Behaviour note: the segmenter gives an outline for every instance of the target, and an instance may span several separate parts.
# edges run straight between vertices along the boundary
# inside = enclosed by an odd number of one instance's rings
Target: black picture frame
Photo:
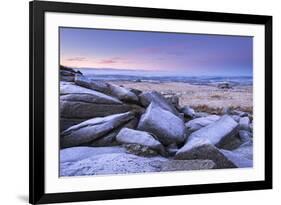
[[[29,120],[30,124],[30,139],[29,150],[30,154],[29,177],[29,203],[36,204],[82,201],[101,200],[145,197],[192,194],[222,192],[251,190],[272,189],[272,16],[207,12],[178,10],[116,6],[71,3],[36,1],[32,1],[29,6],[30,16],[30,31],[29,35],[30,49],[30,84],[29,88],[30,94]],[[168,19],[197,20],[201,21],[255,24],[265,25],[265,120],[265,180],[261,181],[254,181],[230,183],[208,184],[144,188],[128,189],[101,191],[74,192],[68,193],[45,193],[45,168],[44,161],[45,149],[44,145],[45,117],[45,96],[44,65],[45,61],[44,56],[44,26],[45,12],[55,12],[104,15],[119,16],[146,17]]]

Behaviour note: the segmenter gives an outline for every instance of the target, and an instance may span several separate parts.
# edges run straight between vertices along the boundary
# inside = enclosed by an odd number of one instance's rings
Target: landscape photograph
[[[87,28],[59,27],[59,63],[58,67],[59,77],[59,177],[106,175],[166,172],[181,172],[224,169],[253,169],[253,36],[243,36],[149,31],[139,31]]]

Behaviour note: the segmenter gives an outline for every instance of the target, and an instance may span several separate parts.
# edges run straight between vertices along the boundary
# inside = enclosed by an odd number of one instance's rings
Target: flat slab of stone
[[[87,88],[101,92],[108,95],[113,96],[117,98],[122,101],[129,102],[138,102],[138,98],[136,94],[127,89],[114,84],[100,81],[95,81],[87,78],[83,76],[76,76],[75,81],[76,84]]]
[[[107,153],[103,154],[94,155],[88,158],[73,162],[68,162],[60,163],[60,177],[67,176],[73,176],[104,175],[137,173],[154,172],[160,172],[161,161],[165,161],[168,159],[161,157],[149,157],[151,158],[137,156],[132,154],[124,153]]]
[[[73,84],[62,84],[61,82],[60,87],[60,95],[74,94],[78,94],[76,95],[74,95],[76,99],[76,101],[80,94],[81,95],[88,96],[89,100],[88,98],[87,102],[97,103],[110,104],[122,104],[122,102],[116,98],[110,96],[97,91],[86,88]]]
[[[60,144],[62,148],[69,147],[83,145],[83,144],[92,142],[93,141],[103,137],[103,136],[107,135],[115,129],[133,119],[134,119],[134,114],[130,112],[125,112],[127,113],[117,114],[101,118],[94,118],[73,126],[61,133]]]
[[[90,103],[79,101],[63,100],[63,98],[60,102],[60,113],[61,117],[66,118],[77,118],[88,119],[96,117],[103,117],[115,114],[124,113],[124,112],[133,111],[140,112],[143,110],[139,107],[134,105],[120,104],[102,104]]]
[[[124,153],[126,152],[125,148],[119,146],[109,147],[95,147],[97,148],[81,146],[79,147],[74,147],[63,149],[60,152],[60,163],[69,162],[74,162],[82,160],[93,156],[97,156],[101,154],[105,154],[110,153],[108,154],[117,153]]]
[[[132,110],[136,110],[140,111],[142,108],[136,105],[131,105],[122,103],[119,99],[109,96],[99,92],[68,83],[61,83],[60,109],[60,116],[64,118],[68,118],[77,119],[79,118],[84,119],[88,119],[96,117],[102,117],[114,114],[123,113]]]

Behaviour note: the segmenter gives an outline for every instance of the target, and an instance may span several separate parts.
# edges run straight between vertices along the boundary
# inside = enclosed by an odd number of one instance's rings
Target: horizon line
[[[62,66],[74,69],[79,69],[98,70],[102,71],[103,70],[120,71],[124,71],[139,72],[137,71],[146,72],[156,72],[163,73],[174,72],[174,70],[155,70],[137,69],[119,68],[107,67],[83,67],[69,66],[61,65],[61,64],[58,66]],[[200,75],[203,76],[228,76],[235,77],[233,76],[242,77],[253,77],[253,75],[252,74],[238,75],[229,74],[227,75],[223,74],[225,75],[213,74],[215,75],[206,74],[208,75]],[[188,75],[188,73],[184,72],[177,72],[178,75],[183,74]],[[200,76],[197,74],[195,75],[190,75],[190,77],[195,76]]]

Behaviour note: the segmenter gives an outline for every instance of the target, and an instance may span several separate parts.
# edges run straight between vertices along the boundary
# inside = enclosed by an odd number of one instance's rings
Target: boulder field
[[[252,121],[250,114],[239,110],[228,111],[222,115],[215,115],[211,113],[200,113],[188,105],[182,107],[178,104],[179,100],[174,96],[167,96],[155,91],[143,92],[134,88],[128,89],[111,83],[89,79],[80,72],[66,67],[60,67],[60,176],[74,176],[108,174],[140,173],[145,172],[178,171],[210,169],[244,168],[253,166],[253,144]]]

